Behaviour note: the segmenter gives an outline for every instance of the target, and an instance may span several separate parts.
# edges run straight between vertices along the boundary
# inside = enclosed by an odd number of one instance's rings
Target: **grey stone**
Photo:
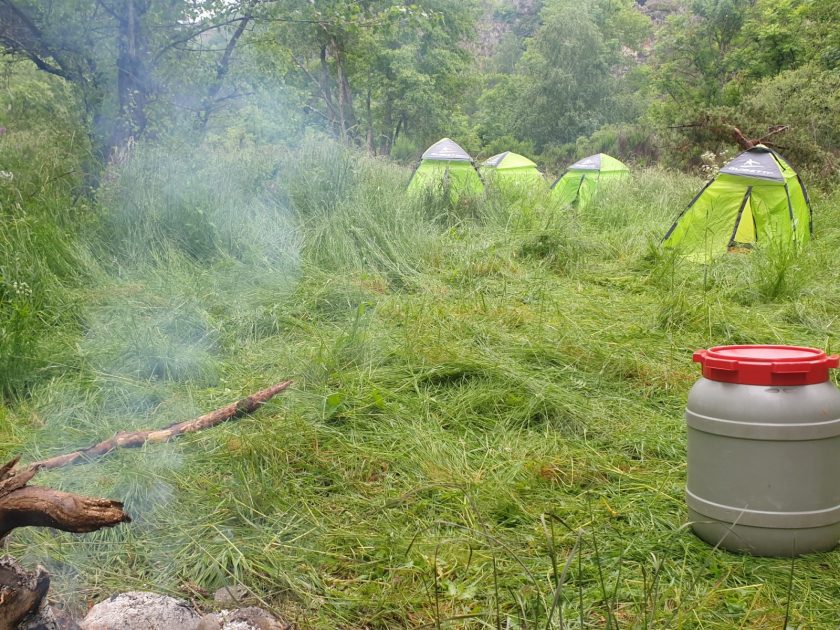
[[[189,603],[164,595],[145,592],[129,592],[116,595],[95,605],[81,623],[81,630],[197,630],[199,626],[200,616]]]
[[[233,585],[225,586],[219,589],[214,593],[213,598],[215,602],[223,604],[237,604],[241,605],[249,596],[249,592],[247,588],[240,584],[235,584]]]

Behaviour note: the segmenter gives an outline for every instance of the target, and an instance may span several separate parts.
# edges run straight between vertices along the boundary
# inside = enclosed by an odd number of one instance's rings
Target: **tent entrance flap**
[[[735,247],[739,245],[750,244],[754,243],[756,239],[756,235],[754,218],[751,201],[752,186],[749,186],[746,191],[741,203],[730,240],[729,247]]]

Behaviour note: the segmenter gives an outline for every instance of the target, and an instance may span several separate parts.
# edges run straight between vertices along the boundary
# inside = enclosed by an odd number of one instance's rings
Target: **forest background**
[[[829,0],[605,0],[516,0],[324,2],[211,0],[156,3],[73,0],[46,2],[6,0],[0,6],[0,43],[5,51],[6,99],[11,108],[36,101],[38,108],[58,107],[66,131],[84,133],[99,164],[127,139],[164,139],[176,134],[193,143],[206,135],[264,142],[295,142],[306,128],[317,128],[365,151],[411,163],[426,146],[445,135],[454,138],[476,157],[511,149],[532,157],[553,174],[575,157],[601,151],[626,159],[685,168],[700,166],[702,153],[733,149],[733,126],[751,138],[772,140],[797,166],[833,170],[840,143],[838,67],[840,60],[836,4]]]

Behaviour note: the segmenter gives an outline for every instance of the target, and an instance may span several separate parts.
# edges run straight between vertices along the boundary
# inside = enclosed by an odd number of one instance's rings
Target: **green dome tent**
[[[758,146],[740,154],[724,166],[716,177],[706,184],[677,219],[663,239],[663,247],[677,250],[691,258],[707,260],[732,248],[749,248],[755,244],[768,243],[785,247],[797,246],[810,240],[812,229],[812,214],[806,189],[798,175],[780,155],[763,145]]]
[[[475,167],[471,156],[455,142],[448,138],[444,138],[431,146],[423,153],[420,164],[415,171],[408,185],[409,192],[415,192],[427,189],[433,186],[447,186],[454,202],[461,194],[476,195],[483,193],[483,184]]]
[[[617,159],[603,153],[599,153],[580,160],[571,165],[567,170],[552,186],[552,194],[553,198],[563,204],[569,204],[577,202],[579,207],[584,207],[589,204],[597,190],[599,181],[619,178],[629,175],[629,168]]]
[[[480,172],[486,181],[505,187],[511,186],[527,188],[536,186],[545,187],[545,180],[534,162],[523,156],[509,151],[505,151],[486,160],[481,166]]]

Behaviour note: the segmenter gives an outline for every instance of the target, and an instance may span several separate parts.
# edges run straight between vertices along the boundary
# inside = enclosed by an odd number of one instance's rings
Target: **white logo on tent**
[[[759,162],[751,159],[748,159],[744,162],[743,162],[742,166],[747,167],[759,167],[763,165]]]

